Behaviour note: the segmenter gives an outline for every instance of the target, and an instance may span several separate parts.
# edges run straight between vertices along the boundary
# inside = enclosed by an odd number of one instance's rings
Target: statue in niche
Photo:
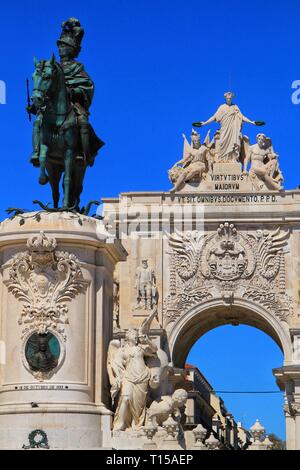
[[[209,148],[208,144],[209,142],[209,132],[203,144],[201,144],[199,133],[192,129],[191,140],[191,145],[187,140],[185,135],[183,133],[184,143],[183,158],[174,165],[169,171],[169,176],[170,180],[174,185],[171,192],[179,191],[183,187],[185,183],[194,180],[201,181],[205,173],[207,173],[211,165],[210,161]]]
[[[219,148],[218,161],[229,163],[236,162],[240,159],[241,148],[243,143],[242,134],[242,126],[244,122],[259,126],[266,124],[261,121],[253,121],[242,114],[238,106],[233,103],[234,94],[231,92],[224,93],[226,103],[220,106],[214,115],[207,120],[193,123],[193,126],[200,127],[211,123],[215,121],[220,123],[220,133]]]
[[[136,309],[151,310],[157,302],[157,291],[155,274],[153,269],[149,267],[147,259],[142,259],[142,266],[137,268],[136,273],[136,280],[135,284],[136,292]]]
[[[248,147],[246,151],[246,156],[244,162],[244,171],[246,174],[248,165],[250,162],[249,178],[258,189],[261,189],[265,185],[267,189],[274,190],[278,190],[282,189],[283,176],[279,168],[278,155],[274,152],[271,140],[265,134],[259,133],[256,138],[257,139],[257,143]]]
[[[182,389],[178,389],[170,396],[164,396],[158,401],[153,401],[152,403],[147,411],[146,421],[151,423],[155,427],[162,426],[164,421],[166,421],[170,415],[179,423],[182,415],[181,410],[186,404],[188,398],[188,394],[186,390]]]
[[[113,404],[118,397],[118,403],[114,418],[113,427],[114,431],[136,430],[141,429],[145,422],[147,397],[150,387],[157,387],[159,383],[159,378],[157,374],[153,375],[146,362],[147,358],[156,357],[157,353],[157,347],[150,339],[148,335],[150,326],[153,319],[157,314],[156,308],[147,319],[143,323],[139,329],[130,329],[126,332],[124,344],[122,346],[120,340],[112,340],[109,345],[107,366],[111,387],[111,395]]]
[[[34,372],[39,372],[46,373],[54,369],[58,364],[58,360],[60,352],[59,342],[54,335],[48,332],[47,334],[41,334],[35,333],[31,335],[27,342],[26,346],[25,351],[26,358],[30,368]]]
[[[113,327],[114,331],[116,331],[120,329],[119,317],[120,301],[120,285],[118,276],[114,273],[113,284]]]

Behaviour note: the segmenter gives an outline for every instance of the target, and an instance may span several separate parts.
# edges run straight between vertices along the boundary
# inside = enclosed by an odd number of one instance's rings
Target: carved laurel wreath
[[[46,432],[40,429],[36,429],[31,432],[30,433],[28,437],[29,443],[29,445],[25,445],[25,444],[21,447],[24,449],[32,449],[37,448],[46,449],[50,449],[48,442],[48,438]]]

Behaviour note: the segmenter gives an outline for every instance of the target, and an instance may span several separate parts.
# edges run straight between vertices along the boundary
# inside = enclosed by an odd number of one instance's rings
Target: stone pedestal
[[[51,213],[42,212],[26,214],[0,223],[0,329],[1,333],[0,406],[0,449],[21,449],[24,444],[29,446],[29,434],[36,430],[41,430],[46,434],[50,449],[87,448],[105,448],[110,441],[111,413],[109,409],[109,388],[106,367],[106,357],[108,344],[112,336],[113,306],[113,272],[116,262],[126,259],[126,253],[121,244],[107,233],[102,222],[93,218],[67,213]]]
[[[155,442],[151,441],[147,441],[144,445],[143,450],[149,451],[152,450],[158,450],[158,448]]]
[[[205,178],[200,182],[190,182],[186,183],[183,189],[183,192],[201,191],[201,192],[206,191],[208,192],[213,191],[230,191],[234,192],[249,191],[253,191],[253,185],[249,178],[249,175],[242,173],[242,166],[240,162],[235,162],[231,163],[215,163],[213,167],[213,171],[205,176]]]
[[[143,450],[147,440],[142,431],[116,431],[112,433],[111,444],[111,448],[118,450]]]

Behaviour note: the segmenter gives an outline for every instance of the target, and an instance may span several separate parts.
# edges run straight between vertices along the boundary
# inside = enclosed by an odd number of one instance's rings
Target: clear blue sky
[[[2,166],[0,177],[1,198],[0,219],[5,217],[5,208],[12,206],[30,208],[32,200],[37,198],[47,202],[51,200],[49,187],[38,187],[37,172],[28,163],[31,148],[31,126],[24,110],[26,105],[25,78],[31,76],[33,69],[33,56],[48,58],[55,51],[61,22],[72,15],[80,19],[86,31],[80,58],[95,82],[96,89],[91,119],[98,134],[106,143],[92,171],[88,171],[82,203],[96,198],[118,195],[120,191],[139,190],[169,190],[167,170],[182,154],[182,132],[189,134],[193,120],[206,120],[223,101],[223,93],[230,88],[236,93],[236,102],[248,118],[267,121],[264,132],[272,138],[276,150],[279,154],[286,188],[294,188],[300,184],[299,160],[300,150],[300,106],[291,104],[292,81],[300,78],[300,61],[299,54],[300,32],[299,22],[300,6],[299,0],[254,0],[248,1],[226,0],[83,0],[49,0],[37,1],[15,0],[1,3],[1,57],[0,80],[5,80],[7,87],[7,105],[0,105],[1,134],[0,147]],[[269,340],[262,342],[261,356],[270,359],[270,368],[275,365],[271,360],[274,347]],[[218,378],[226,365],[217,362],[209,378],[222,386]],[[257,128],[245,126],[244,133],[254,139]],[[245,353],[245,362],[249,364],[254,350],[250,347]],[[240,383],[233,378],[231,388],[239,387]],[[215,343],[212,352],[217,354]],[[258,402],[252,401],[254,409]]]
[[[283,355],[281,350],[275,342],[266,334],[255,328],[243,325],[237,326],[226,325],[215,329],[211,331],[198,340],[191,350],[187,362],[193,365],[197,365],[216,391],[279,391],[272,373],[272,369],[281,366],[283,361]],[[269,433],[275,433],[285,440],[285,421],[283,411],[283,394],[227,394],[217,393],[223,398],[228,411],[232,413],[237,421],[241,421],[248,430],[258,418]]]

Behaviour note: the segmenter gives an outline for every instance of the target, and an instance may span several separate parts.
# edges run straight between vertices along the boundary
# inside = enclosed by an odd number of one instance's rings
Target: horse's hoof
[[[91,157],[87,160],[87,162],[88,166],[93,167],[95,160],[95,158]]]
[[[43,176],[40,176],[39,180],[39,184],[44,185],[46,185],[49,181],[49,179],[47,175]]]
[[[40,166],[39,157],[38,155],[33,155],[32,157],[31,155],[30,162],[34,167],[38,167]]]

